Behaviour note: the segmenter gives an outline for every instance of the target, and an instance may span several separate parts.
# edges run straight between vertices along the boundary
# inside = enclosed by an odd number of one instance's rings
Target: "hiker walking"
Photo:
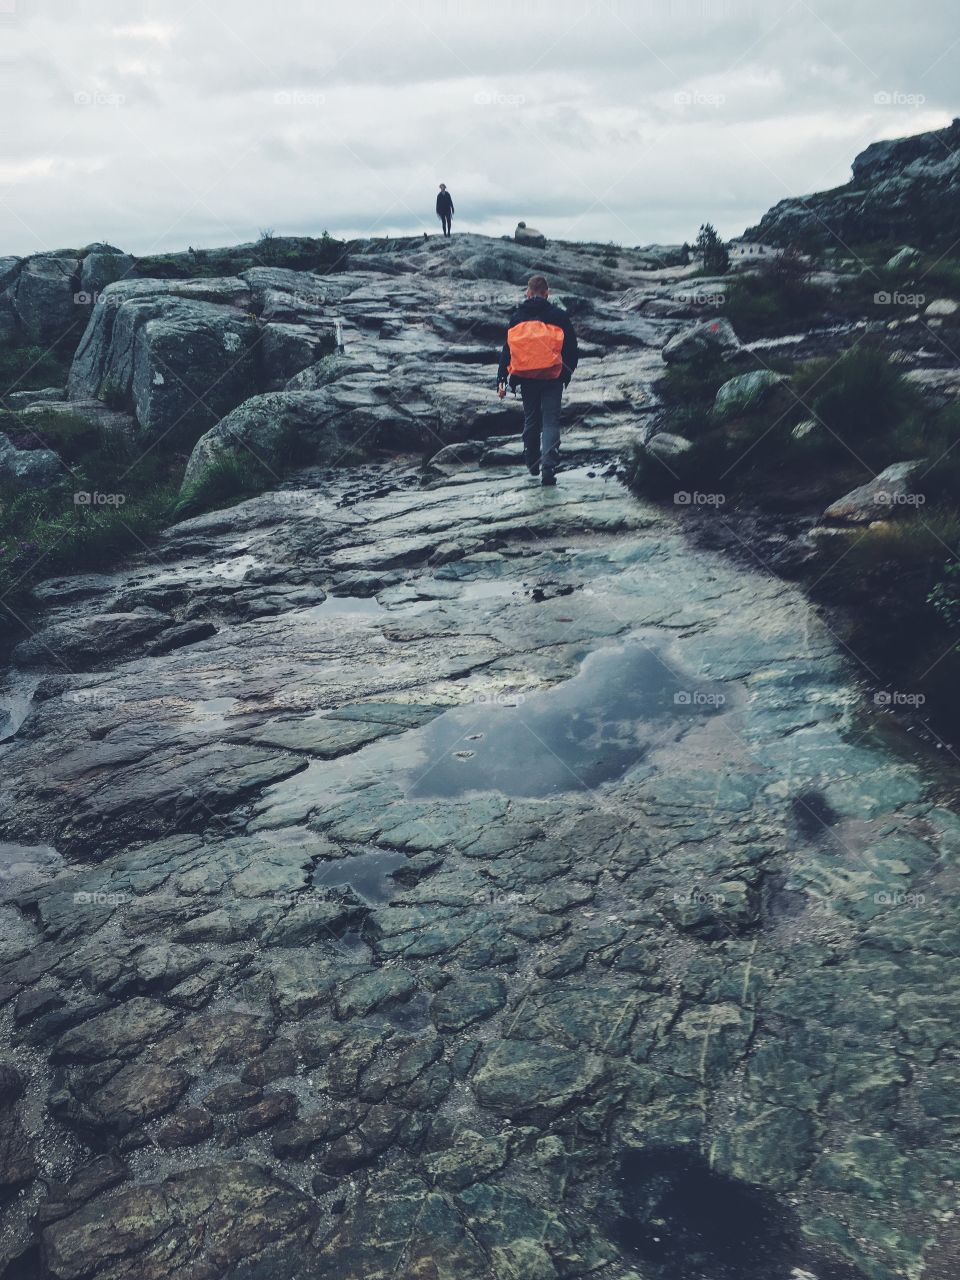
[[[451,225],[454,208],[452,198],[444,183],[440,183],[436,203],[436,212],[441,221],[444,236],[451,236]]]
[[[579,360],[577,339],[567,312],[548,301],[549,286],[544,276],[536,275],[529,279],[525,298],[510,319],[498,369],[498,394],[501,399],[506,395],[508,374],[510,387],[514,389],[519,385],[524,411],[523,441],[525,462],[531,475],[541,474],[541,485],[553,486],[559,457],[561,403],[563,388],[568,386]]]

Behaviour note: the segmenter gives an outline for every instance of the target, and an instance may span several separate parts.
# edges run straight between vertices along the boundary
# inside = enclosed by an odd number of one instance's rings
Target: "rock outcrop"
[[[525,222],[519,221],[515,230],[514,239],[518,244],[533,248],[542,249],[546,247],[546,236],[538,230],[528,226]]]
[[[66,250],[34,255],[24,258],[0,258],[0,341],[55,342],[62,339],[77,341],[99,292],[107,283],[120,279],[133,268],[134,259],[111,246],[96,244],[81,250]]]
[[[913,480],[929,468],[929,464],[923,459],[892,464],[879,473],[876,477],[833,502],[824,512],[824,519],[856,524],[868,523],[875,520],[887,520],[923,503],[924,496],[915,492],[911,486]]]
[[[787,198],[774,205],[745,236],[780,246],[796,241],[836,242],[841,248],[857,242],[895,240],[926,246],[951,239],[951,231],[960,221],[960,118],[945,128],[903,138],[874,142],[853,159],[851,182],[828,192]]]

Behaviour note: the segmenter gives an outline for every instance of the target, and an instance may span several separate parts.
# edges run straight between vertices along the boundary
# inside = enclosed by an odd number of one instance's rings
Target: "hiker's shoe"
[[[528,462],[527,465],[530,475],[534,476],[540,474],[540,466],[539,462]]]
[[[554,472],[545,468],[542,473],[541,480],[541,486],[556,486],[556,480]]]

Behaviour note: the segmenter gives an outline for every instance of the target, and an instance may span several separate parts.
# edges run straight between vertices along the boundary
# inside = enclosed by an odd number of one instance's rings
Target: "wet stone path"
[[[877,738],[834,640],[794,588],[689,546],[668,517],[636,501],[599,469],[573,468],[547,493],[516,468],[453,468],[423,490],[400,464],[337,474],[306,472],[286,489],[174,527],[153,556],[120,572],[48,583],[48,620],[15,671],[8,702],[29,714],[0,748],[2,1107],[3,1258],[12,1277],[202,1278],[229,1277],[672,1280],[884,1280],[955,1275],[960,1092],[957,879],[960,821],[937,802],[934,778]],[[176,642],[152,620],[177,614]],[[352,487],[381,495],[344,503]]]

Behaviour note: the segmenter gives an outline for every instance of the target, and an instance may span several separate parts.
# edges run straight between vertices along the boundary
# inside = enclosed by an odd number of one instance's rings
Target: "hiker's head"
[[[546,298],[549,292],[548,285],[546,278],[541,275],[535,275],[529,278],[527,288],[527,298],[539,297]]]
[[[446,190],[446,184],[442,182],[439,185],[439,189],[442,191]]]

